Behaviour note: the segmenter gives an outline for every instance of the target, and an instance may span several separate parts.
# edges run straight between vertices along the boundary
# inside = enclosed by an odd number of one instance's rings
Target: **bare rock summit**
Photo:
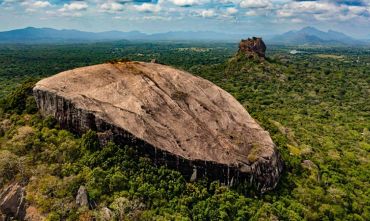
[[[243,38],[239,44],[239,52],[243,53],[249,56],[250,57],[254,57],[252,56],[256,55],[263,58],[265,57],[266,46],[262,39],[263,38],[255,37],[251,37],[253,38],[244,39]]]
[[[226,184],[231,185],[240,182],[246,182],[256,187],[260,192],[264,192],[275,187],[282,171],[282,163],[275,146],[268,133],[260,127],[244,108],[234,97],[209,81],[192,75],[184,71],[156,63],[132,62],[116,62],[84,67],[66,71],[40,81],[35,86],[34,93],[40,112],[45,116],[52,115],[57,119],[62,127],[81,134],[90,129],[103,133],[108,132],[116,143],[136,146],[140,153],[151,158],[155,164],[164,165],[178,170],[183,173],[185,177],[194,179],[206,176],[211,179],[218,180]]]

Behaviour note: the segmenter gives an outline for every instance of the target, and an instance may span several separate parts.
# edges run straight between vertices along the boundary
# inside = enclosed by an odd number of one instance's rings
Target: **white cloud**
[[[167,0],[170,2],[178,6],[186,6],[201,5],[209,2],[209,0]]]
[[[52,6],[50,2],[46,1],[23,1],[19,4],[24,7],[26,12],[35,12],[39,9],[43,8],[50,7]]]
[[[238,9],[234,7],[230,7],[226,9],[226,13],[229,15],[233,15],[237,13],[238,13]]]
[[[304,2],[292,2],[292,3],[288,5],[289,9],[293,10],[296,12],[300,12],[312,14],[317,14],[325,12],[325,11],[336,10],[336,5],[333,4],[328,2],[307,1],[302,1]]]
[[[88,8],[88,4],[86,2],[82,2],[78,1],[79,2],[73,2],[69,4],[64,4],[64,6],[60,9],[58,10],[61,12],[65,12],[78,11],[82,11],[87,9]]]
[[[215,17],[217,15],[215,11],[216,10],[210,9],[206,10],[201,10],[199,13],[199,15],[205,18]]]
[[[276,16],[279,18],[283,18],[288,19],[292,22],[297,21],[293,19],[307,20],[330,21],[344,21],[365,16],[369,14],[369,10],[364,6],[354,6],[343,4],[338,4],[337,2],[323,1],[303,1],[301,2],[291,2],[283,5],[280,9],[276,11]]]
[[[276,13],[276,15],[280,18],[291,17],[295,14],[290,10],[278,10]]]
[[[122,4],[115,2],[105,2],[107,3],[103,3],[100,7],[100,9],[104,10],[105,11],[111,12],[115,12],[124,10],[124,6]]]
[[[245,8],[265,8],[270,6],[273,4],[268,0],[242,0],[240,3],[240,7]]]
[[[144,3],[140,5],[134,5],[134,7],[137,11],[142,12],[158,12],[162,9],[161,8],[159,4],[146,3]]]
[[[236,5],[241,4],[239,3],[243,0],[218,0],[219,3],[227,5],[233,4]]]
[[[367,9],[365,7],[361,6],[348,6],[348,8],[349,12],[357,15],[366,14],[364,13],[369,13],[370,7]]]
[[[254,10],[250,10],[245,13],[247,16],[256,16],[259,14]]]
[[[50,2],[46,1],[37,1],[33,3],[32,2],[32,6],[35,8],[42,8],[49,7],[51,6]]]
[[[145,16],[141,18],[144,20],[157,20],[168,21],[172,20],[172,17],[156,16]]]

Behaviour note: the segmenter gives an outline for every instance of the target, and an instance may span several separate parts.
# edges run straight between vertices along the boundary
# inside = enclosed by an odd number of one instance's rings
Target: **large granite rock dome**
[[[34,93],[40,112],[44,115],[53,115],[62,126],[76,132],[82,133],[90,129],[108,133],[116,142],[139,146],[142,153],[150,156],[156,163],[179,169],[186,176],[193,179],[202,176],[207,176],[213,179],[219,179],[223,182],[231,185],[237,182],[246,181],[254,185],[262,192],[275,187],[282,169],[282,164],[274,144],[267,132],[263,130],[236,99],[220,88],[207,80],[192,75],[184,71],[160,64],[139,62],[116,62],[97,65],[66,71],[40,81],[35,86]]]

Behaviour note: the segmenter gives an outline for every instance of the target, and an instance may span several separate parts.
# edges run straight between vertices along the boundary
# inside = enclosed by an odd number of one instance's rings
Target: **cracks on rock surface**
[[[106,105],[116,108],[125,112],[127,112],[135,115],[140,116],[140,115],[130,110],[114,105],[111,103],[104,101],[89,97],[85,95],[81,94],[81,96],[89,100],[94,102],[95,106],[100,106],[100,107],[102,106],[98,103],[96,102],[99,102]],[[83,102],[80,103],[83,104]]]

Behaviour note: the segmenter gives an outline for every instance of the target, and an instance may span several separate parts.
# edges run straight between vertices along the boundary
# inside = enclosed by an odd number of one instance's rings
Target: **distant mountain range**
[[[8,31],[0,32],[0,43],[39,43],[70,42],[79,42],[88,41],[92,42],[97,41],[120,40],[153,40],[158,41],[162,40],[166,41],[171,40],[184,40],[189,41],[206,40],[223,41],[227,40],[232,41],[239,40],[244,36],[240,35],[228,34],[207,31],[193,32],[171,32],[151,34],[147,34],[136,31],[127,32],[115,31],[101,32],[97,33],[91,32],[87,32],[76,30],[58,30],[50,28],[41,28],[27,27],[27,28]]]
[[[300,30],[287,32],[280,35],[275,36],[268,40],[269,43],[277,44],[294,45],[362,45],[367,43],[361,40],[355,39],[343,33],[331,30],[325,32],[312,27],[305,27]]]
[[[148,34],[136,31],[127,32],[115,31],[101,32],[97,33],[93,32],[87,32],[76,30],[60,30],[49,28],[40,28],[28,27],[26,28],[0,32],[0,43],[63,43],[86,42],[108,41],[117,40],[127,40],[132,41],[136,40],[149,41],[220,41],[238,42],[242,38],[252,37],[251,35],[243,34],[233,34],[204,31],[193,32],[189,31]],[[370,44],[370,40],[361,40],[355,39],[340,32],[330,30],[325,32],[312,27],[306,27],[297,31],[290,31],[280,35],[270,36],[264,36],[264,40],[269,44],[302,45],[361,45]]]
[[[142,33],[134,31],[135,32],[125,32],[113,31],[97,33],[90,32],[86,32],[75,30],[58,30],[50,28],[41,28],[27,27],[27,28],[8,31],[0,32],[0,42],[5,43],[36,43],[63,42],[72,42],[89,41],[110,40],[143,38],[146,35]]]

